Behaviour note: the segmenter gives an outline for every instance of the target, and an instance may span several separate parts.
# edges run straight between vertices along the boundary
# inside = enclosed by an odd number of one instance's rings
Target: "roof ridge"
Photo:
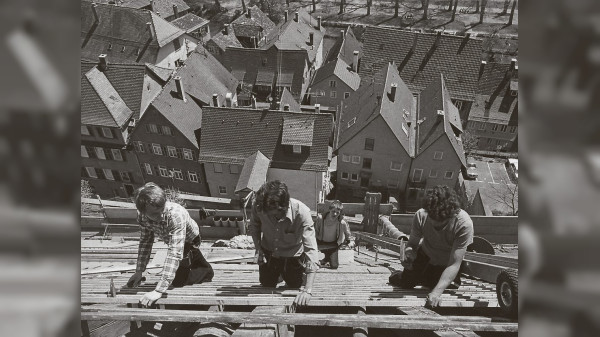
[[[99,76],[103,77],[112,90],[116,95],[118,99],[127,109],[130,113],[126,120],[133,116],[134,112],[127,104],[123,99],[110,80],[106,76],[106,75],[95,66],[84,75],[89,83],[104,105],[115,123],[118,127],[122,126],[116,118],[111,109],[107,103],[106,99],[100,93],[97,86],[90,80],[91,72],[95,70],[95,72]]]
[[[178,70],[183,68],[187,65],[185,63],[183,66],[178,69],[174,69],[176,70],[172,73],[172,75],[166,83],[162,86],[160,90],[155,96],[148,104],[148,106],[152,105],[165,90],[169,83],[174,80],[175,75],[177,74]],[[161,114],[163,113],[159,111]]]

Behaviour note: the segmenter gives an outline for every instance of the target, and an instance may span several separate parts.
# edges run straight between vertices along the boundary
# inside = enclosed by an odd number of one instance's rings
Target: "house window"
[[[121,161],[123,161],[123,158],[120,150],[118,149],[111,149],[112,155],[114,160]]]
[[[350,127],[356,123],[356,117],[352,118],[348,123],[348,127]]]
[[[360,162],[360,156],[352,156],[352,163],[355,164],[359,164]]]
[[[179,51],[181,47],[181,43],[180,43],[179,39],[175,39],[174,41],[173,39],[174,46],[176,51]]]
[[[114,138],[112,133],[111,129],[106,127],[102,127],[102,133],[105,138]]]
[[[341,179],[346,180],[348,180],[349,177],[349,173],[347,172],[342,172],[341,175]]]
[[[81,156],[87,158],[89,158],[89,155],[85,146],[83,145],[81,145]]]
[[[361,177],[361,179],[360,186],[363,187],[367,187],[369,186],[370,178],[365,177]]]
[[[263,58],[262,60],[262,64],[264,67],[267,63],[267,58]]]
[[[237,165],[229,165],[231,175],[232,174],[239,174],[239,166]]]
[[[198,183],[199,181],[198,180],[198,176],[196,172],[188,171],[188,177],[191,182],[193,182]]]
[[[352,173],[351,175],[351,179],[349,180],[354,181],[358,181],[358,174],[356,173]]]
[[[488,138],[487,141],[487,145],[491,145],[493,140],[492,138]]]
[[[509,132],[511,133],[515,133],[517,129],[517,126],[512,126],[509,128]]]
[[[98,178],[97,175],[95,168],[91,167],[85,167],[86,171],[88,176],[92,178]]]
[[[103,172],[106,179],[111,180],[115,180],[114,176],[113,175],[112,170],[108,169],[103,169]]]
[[[453,172],[451,171],[446,171],[445,174],[445,179],[452,179],[453,175]]]
[[[145,152],[144,144],[140,141],[136,142],[134,142],[135,147],[138,152],[143,153]]]
[[[458,110],[461,110],[462,109],[463,101],[461,100],[452,100],[452,102]]]
[[[331,88],[335,88],[336,86],[336,82],[335,80],[331,80],[330,79],[329,84]]]
[[[81,125],[81,134],[84,135],[89,135],[87,136],[91,135],[88,127],[84,125]]]
[[[390,166],[390,170],[397,171],[401,171],[402,169],[403,163],[399,162],[392,161]]]
[[[120,172],[121,180],[125,182],[129,182],[131,181],[130,177],[129,172],[120,171],[122,172]]]
[[[152,145],[153,153],[156,155],[162,155],[162,149],[160,145],[158,144],[153,143]]]
[[[367,150],[373,151],[374,150],[374,146],[375,140],[371,138],[366,138],[365,141],[365,145],[364,149]]]
[[[398,186],[398,181],[396,180],[388,180],[387,183],[387,187],[390,188],[397,188]]]
[[[224,186],[219,186],[219,193],[222,194],[227,194],[227,188]]]
[[[172,136],[172,131],[170,127],[168,126],[162,126],[162,130],[164,135]]]
[[[434,154],[434,160],[442,160],[443,154],[443,152],[439,151],[435,151]]]
[[[506,132],[506,131],[508,127],[507,125],[502,125],[500,129],[501,132]]]
[[[218,163],[214,163],[214,172],[217,173],[222,173],[223,171],[222,164]]]
[[[158,166],[159,170],[159,173],[161,177],[169,177],[168,171],[166,167],[162,166]]]
[[[432,178],[437,178],[438,172],[439,171],[431,169],[429,173],[429,177]]]
[[[157,125],[153,124],[146,124],[146,126],[147,132],[157,134],[158,132],[158,130]]]
[[[293,153],[296,154],[300,154],[302,152],[302,148],[301,145],[293,145]]]
[[[144,163],[144,167],[146,172],[148,175],[152,175],[153,174],[151,166],[149,163]]]
[[[97,158],[102,159],[106,159],[105,153],[103,148],[99,147],[95,147],[95,150]]]
[[[346,99],[350,96],[350,92],[345,92],[344,95],[344,99]]]
[[[494,124],[494,126],[493,124],[491,130],[493,131],[497,131],[498,127],[498,124]]]
[[[421,169],[415,168],[413,172],[413,181],[416,182],[421,182],[423,171],[423,169]]]
[[[175,158],[177,157],[177,153],[176,148],[171,146],[167,146],[167,150],[169,158],[170,157],[175,157]]]
[[[172,169],[171,171],[174,178],[179,180],[183,180],[183,175],[181,169]]]
[[[372,164],[372,159],[370,158],[363,158],[363,169],[369,169],[370,171]]]
[[[351,156],[346,154],[343,154],[342,157],[342,161],[345,162],[350,162],[351,160]]]
[[[408,136],[408,130],[404,123],[402,123],[402,129],[406,136]]]
[[[485,123],[479,123],[479,130],[485,130]]]
[[[192,150],[188,149],[183,149],[183,155],[184,159],[189,160],[193,160],[193,155]]]
[[[337,96],[337,92],[335,91],[331,91],[330,94],[330,98],[336,98]]]

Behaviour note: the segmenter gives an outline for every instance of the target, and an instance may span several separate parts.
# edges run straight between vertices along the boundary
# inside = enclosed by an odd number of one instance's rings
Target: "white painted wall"
[[[187,55],[184,41],[183,36],[178,38],[182,47],[177,51],[175,49],[174,43],[172,42],[159,49],[156,65],[162,67],[173,69],[175,69],[175,61],[179,59],[183,60],[187,60]]]

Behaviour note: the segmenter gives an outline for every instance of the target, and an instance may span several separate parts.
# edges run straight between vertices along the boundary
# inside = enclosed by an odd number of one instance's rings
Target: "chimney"
[[[156,1],[152,0],[150,2],[150,8],[151,6],[150,10],[154,12],[155,10],[155,2]]]
[[[321,30],[322,22],[322,18],[323,17],[319,16],[317,18],[317,29],[320,30]]]
[[[518,69],[517,60],[516,58],[512,58],[511,60],[511,64],[510,69],[511,75],[513,75],[513,77]]]
[[[229,24],[225,24],[224,27],[224,35],[228,35],[229,33]]]
[[[441,118],[442,119],[444,118],[445,112],[442,110],[437,110],[437,116]]]
[[[173,4],[172,8],[173,6],[173,9],[174,17],[177,18],[179,17],[178,8],[179,7],[175,4]]]
[[[151,36],[151,39],[154,40],[155,38],[155,33],[153,29],[152,23],[151,22],[147,22],[149,23],[146,23],[147,27],[147,29],[149,32]]]
[[[105,54],[100,54],[99,57],[98,67],[100,71],[105,71],[107,68],[108,64],[106,59],[107,55]]]
[[[99,16],[97,10],[97,4],[95,3],[92,4],[92,9],[94,17],[94,22],[97,23],[99,22]]]
[[[217,107],[219,106],[218,101],[218,94],[214,93],[216,94],[213,94],[212,100],[213,104],[213,107]]]
[[[288,11],[286,11],[288,10],[284,11],[284,22],[287,22],[288,20]]]
[[[257,108],[257,104],[256,99],[253,95],[251,98],[251,105],[252,109],[256,109]]]
[[[247,10],[247,14],[246,17],[251,19],[251,10],[249,7]]]
[[[435,40],[433,48],[436,48],[438,45],[441,38],[442,32],[440,31],[438,32],[437,32],[436,36],[436,40]]]
[[[180,76],[175,76],[174,79],[176,85],[176,89],[178,94],[184,102],[187,102],[185,94],[185,91],[182,80]]]
[[[314,105],[315,113],[320,113],[320,104],[316,104]]]
[[[309,32],[309,42],[308,44],[312,46],[314,41],[314,32]]]
[[[381,103],[382,96],[378,94],[376,98],[377,98],[377,105],[378,107]]]
[[[340,30],[341,36],[343,41],[345,37],[345,30],[341,29],[343,30]]]
[[[284,111],[290,111],[290,105],[289,104],[285,104],[284,107]]]
[[[355,50],[353,53],[354,56],[353,57],[352,71],[354,72],[358,72],[359,53],[359,52],[360,51]]]
[[[390,101],[394,102],[395,100],[396,93],[397,89],[397,85],[396,83],[392,83],[391,86]]]
[[[231,92],[230,94],[229,91],[226,95],[226,106],[228,107],[232,107],[233,96]]]
[[[478,80],[480,80],[484,71],[485,67],[487,64],[487,62],[482,60],[480,66],[479,71]]]
[[[299,22],[299,14],[296,10],[294,17],[294,21],[296,22]]]
[[[252,48],[255,48],[256,50],[257,46],[257,37],[253,36],[254,37],[251,37]]]

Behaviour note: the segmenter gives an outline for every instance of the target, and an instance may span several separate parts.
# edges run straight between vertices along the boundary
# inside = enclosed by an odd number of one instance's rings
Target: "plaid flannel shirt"
[[[191,218],[187,210],[180,205],[170,202],[166,202],[165,209],[162,215],[162,219],[157,222],[150,219],[138,211],[138,216],[137,220],[141,228],[141,234],[139,246],[136,272],[144,272],[149,261],[156,233],[163,242],[168,245],[168,250],[161,275],[161,278],[156,287],[156,291],[163,293],[167,290],[174,278],[180,262],[183,258],[184,246],[185,242],[191,242],[200,234],[198,226],[195,221]]]

